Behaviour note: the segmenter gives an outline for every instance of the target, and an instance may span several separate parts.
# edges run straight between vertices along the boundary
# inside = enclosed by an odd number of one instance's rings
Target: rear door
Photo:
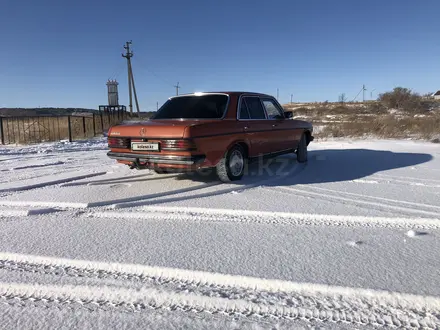
[[[269,120],[267,120],[265,112],[259,97],[255,96],[243,96],[240,98],[237,119],[242,123],[242,128],[246,135],[246,137],[250,142],[251,146],[250,151],[250,156],[254,157],[271,152],[270,140],[271,128]]]

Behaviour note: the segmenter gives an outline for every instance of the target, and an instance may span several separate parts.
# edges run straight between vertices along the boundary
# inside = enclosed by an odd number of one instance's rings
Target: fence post
[[[95,119],[95,115],[93,112],[92,116],[93,114],[93,133],[94,133],[93,135],[95,138],[96,134],[96,126]]]
[[[37,118],[38,126],[38,133],[39,135],[38,142],[42,142],[41,133],[40,117],[39,116],[35,117]],[[14,139],[15,141],[15,136]]]
[[[32,142],[36,143],[34,142],[38,142],[36,132],[36,118],[38,117],[31,117],[35,119],[33,119],[32,127],[33,125],[34,141]]]
[[[86,121],[85,116],[82,117],[83,125],[83,133],[85,139],[87,137],[86,132]]]
[[[69,142],[72,142],[72,137],[71,122],[71,117],[69,114],[68,119],[68,130],[69,138]]]
[[[60,127],[59,118],[60,118],[58,115],[57,120],[58,135],[58,140],[61,140]]]
[[[0,141],[3,146],[5,144],[4,135],[3,119],[3,117],[0,117]]]
[[[103,115],[101,111],[100,113],[101,128],[101,131],[104,136],[104,130]]]

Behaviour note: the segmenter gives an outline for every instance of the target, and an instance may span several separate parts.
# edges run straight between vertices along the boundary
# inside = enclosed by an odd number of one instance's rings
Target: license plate
[[[147,142],[141,143],[137,143],[133,142],[135,143],[131,143],[131,148],[132,150],[141,151],[159,151],[159,143],[151,143]]]

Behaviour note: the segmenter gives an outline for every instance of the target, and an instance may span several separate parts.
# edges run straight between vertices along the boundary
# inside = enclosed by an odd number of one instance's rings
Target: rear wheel
[[[242,147],[238,145],[235,145],[229,150],[219,162],[216,167],[217,174],[221,181],[226,182],[234,181],[241,179],[244,173],[246,160],[245,153]]]
[[[303,163],[307,162],[308,158],[307,143],[307,138],[305,134],[304,133],[301,137],[296,153],[297,155],[297,160],[299,163]]]

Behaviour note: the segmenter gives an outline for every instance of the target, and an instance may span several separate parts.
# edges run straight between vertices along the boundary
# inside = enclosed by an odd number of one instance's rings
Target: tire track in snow
[[[43,286],[32,284],[0,283],[0,299],[9,304],[37,303],[71,305],[98,308],[115,308],[130,311],[141,311],[148,308],[157,308],[237,316],[266,318],[297,319],[379,325],[388,325],[400,327],[433,328],[439,325],[440,298],[371,290],[340,287],[227,275],[203,272],[135,265],[115,264],[2,253],[0,265],[14,267],[16,271],[25,271],[62,276],[72,276],[74,270],[77,277],[111,278],[127,282],[135,280],[158,281],[159,290],[153,288],[139,290],[101,286]],[[174,287],[163,286],[172,283]],[[67,273],[60,273],[64,269]]]
[[[419,181],[424,181],[424,182],[440,184],[440,179],[433,179],[421,178],[411,177],[407,177],[392,175],[376,173],[374,176],[375,177],[379,177],[385,179],[396,179],[402,182]]]
[[[56,162],[40,164],[38,164],[23,166],[13,167],[9,169],[3,170],[4,171],[14,171],[26,169],[34,169],[48,167],[62,165],[66,163],[62,161],[56,161]]]
[[[24,217],[34,215],[39,215],[57,212],[58,210],[51,208],[39,208],[35,209],[0,209],[0,218],[5,217]]]
[[[87,207],[92,207],[107,206],[112,205],[112,207],[117,208],[131,207],[137,205],[142,205],[148,201],[152,199],[164,197],[181,194],[197,190],[201,190],[210,188],[221,184],[221,182],[214,182],[210,183],[204,183],[196,186],[192,186],[175,190],[156,193],[138,196],[119,199],[115,200],[111,200],[96,202],[87,203]]]
[[[429,209],[436,209],[440,211],[440,205],[434,205],[421,203],[413,202],[398,200],[382,197],[373,196],[362,194],[354,193],[319,187],[315,187],[303,185],[297,185],[296,187],[304,188],[307,192],[309,189],[314,190],[324,191],[332,194],[332,196],[335,194],[346,195],[358,197],[366,199],[372,199],[381,202],[388,202],[398,204],[402,204],[411,206],[411,208],[423,207]]]
[[[27,159],[36,160],[44,160],[48,158],[57,157],[59,156],[57,155],[48,155],[50,154],[38,155],[32,156],[28,154],[20,154],[22,155],[18,157],[6,158],[0,158],[0,162],[6,161],[19,160],[24,160],[22,159],[29,160]],[[17,155],[17,153],[3,153],[5,154],[0,154],[0,156]]]
[[[214,209],[209,209],[190,207],[176,207],[144,206],[140,210],[123,212],[119,211],[102,211],[90,212],[85,216],[101,218],[162,220],[183,221],[226,222],[259,223],[267,224],[290,225],[329,226],[364,227],[394,228],[399,229],[440,229],[440,219],[436,218],[375,217],[342,215],[309,214],[305,213],[271,212],[242,210]]]
[[[93,202],[62,202],[40,201],[16,201],[0,200],[0,205],[13,206],[26,206],[43,207],[66,208],[80,209],[97,207],[108,206],[115,204],[130,205],[130,206],[138,201],[143,201],[142,204],[151,199],[169,196],[185,193],[193,191],[206,189],[221,184],[220,182],[213,182],[211,183],[205,183],[194,186],[168,191],[131,197]]]
[[[69,209],[79,209],[86,208],[88,207],[88,203],[65,202],[56,202],[34,201],[16,201],[0,200],[0,205],[4,206],[23,207],[42,207],[46,208]]]
[[[260,306],[259,304],[237,300],[232,301],[222,298],[204,297],[188,294],[169,293],[153,289],[135,290],[116,288],[77,286],[62,286],[11,284],[0,283],[0,301],[8,305],[24,307],[31,305],[36,307],[57,305],[61,308],[85,308],[90,311],[101,310],[107,311],[114,310],[129,312],[142,312],[146,310],[160,310],[177,311],[200,314],[222,315],[230,317],[235,317],[261,319],[290,320],[290,321],[301,320],[311,322],[318,322],[341,323],[357,325],[388,326],[400,328],[425,329],[436,329],[439,324],[438,319],[431,315],[408,313],[402,310],[390,315],[375,311],[355,310],[351,311],[341,310],[331,310],[323,306],[315,309],[290,307],[275,305]]]
[[[314,196],[315,197],[328,200],[336,200],[351,203],[357,206],[366,205],[376,207],[378,207],[387,211],[390,209],[406,213],[421,214],[433,217],[439,217],[439,212],[417,209],[413,206],[412,208],[401,206],[397,206],[390,204],[382,203],[387,199],[379,199],[383,202],[376,202],[364,200],[357,198],[355,199],[343,196],[338,196],[335,194],[353,194],[351,193],[345,193],[330,190],[332,193],[325,194],[317,192],[313,192],[312,189],[326,189],[324,188],[307,187],[307,189],[301,189],[290,187],[263,187],[266,189],[273,191],[279,191],[289,193],[293,195],[297,193]],[[432,208],[438,208],[432,205],[422,204]],[[367,198],[376,198],[374,197],[368,196]],[[359,196],[361,196],[365,198],[364,194]],[[404,203],[411,203],[409,202],[403,202]]]
[[[23,186],[0,189],[0,193],[7,192],[15,192],[34,189],[39,188],[41,188],[49,186],[68,182],[98,176],[106,174],[108,172],[96,172],[98,173],[93,173],[81,175],[74,176],[62,179],[61,179],[34,184]]]
[[[375,181],[371,181],[360,179],[353,180],[353,182],[365,183],[388,184],[413,186],[417,186],[429,188],[440,188],[440,182],[437,180],[423,180],[416,178],[412,178],[383,176],[378,174],[376,174],[371,178]]]
[[[242,191],[262,186],[263,185],[276,182],[277,181],[287,177],[291,177],[297,175],[305,168],[305,164],[300,164],[295,162],[295,163],[290,170],[279,175],[261,180],[255,182],[242,185],[234,185],[233,187],[219,190],[215,190],[211,192],[202,193],[188,196],[179,197],[175,197],[165,198],[153,201],[150,201],[150,199],[161,197],[167,197],[166,193],[161,196],[153,196],[146,198],[141,198],[142,196],[132,201],[125,202],[121,202],[115,201],[112,206],[112,208],[116,209],[134,207],[153,204],[163,203],[167,203],[185,200],[209,197],[221,195],[233,192],[238,190]],[[215,185],[219,185],[222,183],[218,183],[206,184],[206,187],[202,188],[208,188]],[[180,194],[182,192],[176,192],[172,195]]]
[[[14,201],[0,200],[0,205],[19,206],[32,206],[47,207],[70,208],[88,208],[109,206],[113,208],[125,208],[145,205],[159,203],[214,196],[229,193],[238,190],[244,190],[254,188],[264,184],[275,182],[289,176],[295,175],[304,169],[304,166],[295,162],[290,170],[277,176],[268,178],[252,183],[241,185],[234,185],[230,188],[192,195],[177,196],[192,191],[204,191],[209,188],[223,184],[220,182],[208,182],[195,186],[164,192],[111,200],[107,200],[95,202],[86,202],[82,203],[68,202],[24,201]],[[82,185],[85,183],[69,183],[61,185],[64,187]],[[167,176],[163,179],[173,178],[175,176]],[[79,180],[79,177],[74,180]],[[117,178],[119,181],[121,178]],[[171,196],[178,195],[175,197]]]
[[[143,195],[141,195],[119,199],[96,201],[98,202],[58,202],[36,201],[16,201],[0,200],[0,205],[15,206],[28,206],[43,207],[66,208],[81,209],[108,206],[116,207],[115,204],[119,207],[130,207],[138,204],[143,205],[151,199],[181,194],[193,191],[206,189],[221,184],[220,182],[214,182],[212,183],[204,183],[196,186],[192,186],[175,190]]]
[[[119,183],[136,182],[140,182],[135,179],[144,179],[139,181],[145,181],[147,182],[157,180],[164,180],[177,177],[179,175],[170,175],[158,177],[151,174],[143,174],[139,175],[136,175],[123,177],[119,177],[111,178],[100,180],[96,180],[84,182],[76,182],[63,184],[62,187],[81,186],[107,185]]]

